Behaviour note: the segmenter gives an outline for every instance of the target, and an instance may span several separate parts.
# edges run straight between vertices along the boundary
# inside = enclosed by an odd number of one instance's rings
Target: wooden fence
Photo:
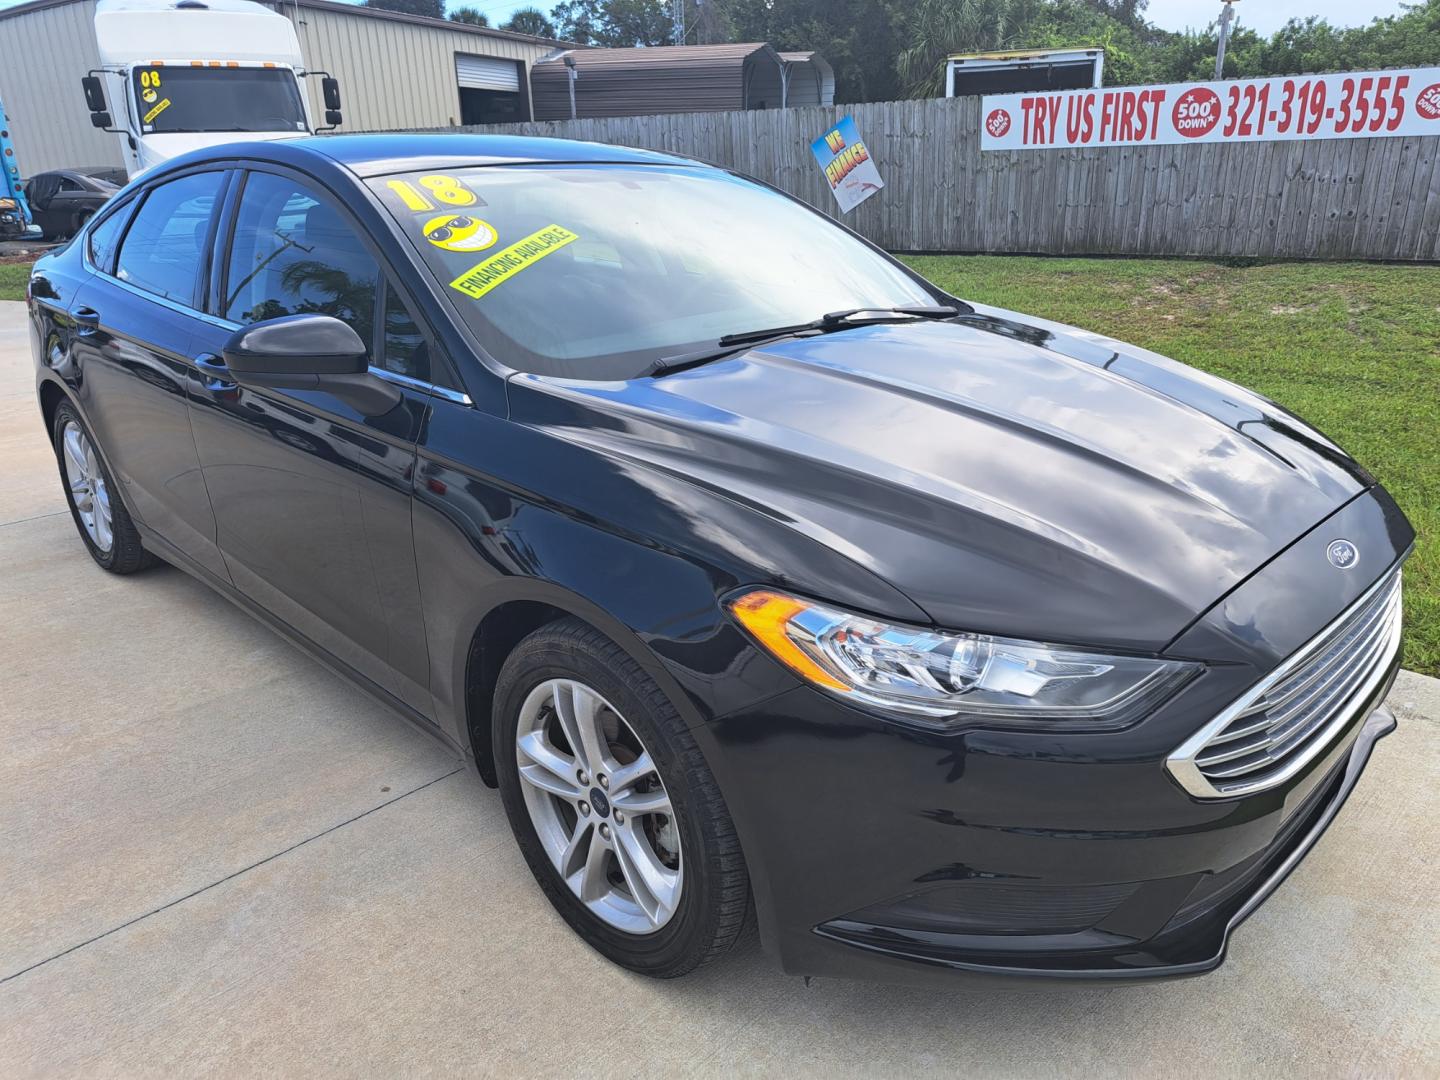
[[[887,249],[902,251],[1166,255],[1440,261],[1440,136],[980,153],[980,99],[936,99],[765,111],[663,115],[463,128],[472,131],[564,137],[667,151],[720,164],[766,180],[837,217],[839,212],[810,151],[810,143],[846,112],[853,116],[887,186],[842,220]]]

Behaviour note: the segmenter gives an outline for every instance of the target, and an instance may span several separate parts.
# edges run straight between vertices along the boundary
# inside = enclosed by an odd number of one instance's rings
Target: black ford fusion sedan
[[[1400,570],[1414,533],[1388,494],[1339,447],[1272,402],[1135,346],[947,295],[847,230],[775,190],[724,170],[658,154],[571,142],[452,135],[340,137],[215,148],[168,163],[119,193],[69,245],[37,263],[28,290],[38,392],[80,538],[101,568],[127,574],[162,559],[190,572],[469,757],[501,794],[515,837],[543,893],[577,932],[610,959],[645,974],[674,977],[724,953],[751,921],[785,971],[901,980],[953,978],[956,972],[1112,980],[1200,973],[1221,963],[1229,934],[1279,884],[1332,820],[1393,717],[1382,704],[1399,662]]]

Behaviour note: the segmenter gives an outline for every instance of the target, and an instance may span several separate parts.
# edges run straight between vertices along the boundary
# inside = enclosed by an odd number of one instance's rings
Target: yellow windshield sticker
[[[171,102],[169,98],[165,98],[146,113],[143,118],[143,123],[149,124],[161,113],[170,106]]]
[[[451,287],[475,299],[482,297],[494,288],[530,265],[580,237],[555,223],[537,231],[473,267],[450,283]]]
[[[442,174],[432,174],[419,177],[417,182],[438,202],[454,207],[470,206],[476,204],[479,200],[475,193],[456,177]],[[407,209],[416,212],[428,212],[436,209],[436,204],[409,180],[390,180],[387,185],[404,203]]]
[[[493,246],[498,238],[496,231],[488,222],[467,215],[443,214],[424,221],[423,234],[430,243],[447,251],[462,252],[478,252]]]

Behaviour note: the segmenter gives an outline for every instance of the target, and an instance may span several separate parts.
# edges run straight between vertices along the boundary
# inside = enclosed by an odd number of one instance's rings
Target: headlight
[[[1143,657],[1121,656],[986,635],[942,632],[878,622],[866,617],[768,590],[756,590],[730,599],[727,604],[736,618],[770,654],[810,682],[838,695],[948,729],[973,723],[988,726],[1101,729],[1124,726],[1154,708],[1196,672],[1199,665]]]

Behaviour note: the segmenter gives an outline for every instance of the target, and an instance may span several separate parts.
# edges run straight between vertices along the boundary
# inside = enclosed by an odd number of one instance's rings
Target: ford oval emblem
[[[1358,560],[1358,550],[1353,543],[1345,539],[1335,539],[1327,546],[1327,558],[1332,565],[1339,569],[1348,569],[1354,566]]]

